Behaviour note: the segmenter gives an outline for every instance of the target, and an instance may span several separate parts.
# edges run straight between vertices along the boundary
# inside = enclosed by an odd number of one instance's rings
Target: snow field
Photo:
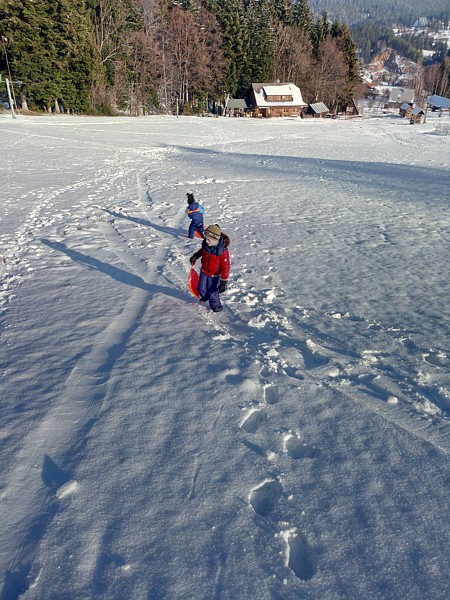
[[[11,148],[20,148],[21,163],[9,156],[2,167],[2,303],[4,403],[1,409],[3,540],[1,547],[4,597],[14,598],[312,598],[446,598],[449,590],[445,565],[448,546],[448,416],[450,408],[448,342],[448,166],[449,145],[427,128],[406,127],[394,118],[322,122],[157,118],[145,119],[28,119],[16,124],[0,123]],[[232,275],[221,315],[214,315],[186,293],[188,259],[199,243],[186,237],[185,193],[192,190],[205,207],[207,223],[218,222],[231,237]]]

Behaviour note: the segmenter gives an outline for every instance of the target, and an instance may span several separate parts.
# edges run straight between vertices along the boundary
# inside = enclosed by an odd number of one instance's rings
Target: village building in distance
[[[233,117],[251,117],[260,118],[283,117],[319,118],[332,116],[331,112],[323,102],[318,102],[308,105],[303,99],[301,91],[298,86],[292,83],[278,83],[253,83],[245,99],[228,99],[225,108],[225,115]],[[360,114],[354,101],[344,106],[340,106],[334,111],[347,116]]]

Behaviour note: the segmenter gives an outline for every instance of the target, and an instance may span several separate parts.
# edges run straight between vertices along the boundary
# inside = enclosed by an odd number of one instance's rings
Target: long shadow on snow
[[[80,431],[80,440],[67,450],[65,456],[60,458],[59,464],[45,454],[42,469],[42,478],[44,485],[53,493],[44,502],[30,525],[12,566],[6,573],[0,593],[0,600],[16,600],[29,589],[34,549],[56,514],[57,510],[57,503],[53,500],[53,495],[57,488],[70,480],[69,474],[75,465],[80,449],[84,444],[87,433],[96,419],[91,416]],[[42,243],[59,252],[63,252],[76,262],[87,268],[97,270],[120,282],[146,291],[152,295],[160,293],[186,302],[187,294],[168,287],[146,283],[142,278],[71,249],[60,243],[42,239]],[[99,371],[109,370],[120,354],[119,348],[113,347],[109,352],[106,365],[101,365]],[[97,391],[99,400],[102,396],[101,391]],[[63,464],[63,468],[58,465]]]
[[[237,168],[241,171],[248,169],[260,171],[268,176],[268,172],[284,174],[289,173],[298,177],[318,177],[332,181],[348,183],[360,183],[364,181],[365,187],[380,192],[385,192],[387,185],[390,191],[395,190],[402,194],[399,198],[404,201],[416,200],[418,196],[422,196],[430,202],[448,204],[448,200],[444,197],[443,190],[448,188],[448,170],[404,164],[396,164],[377,162],[350,161],[296,156],[283,156],[259,154],[250,154],[228,153],[210,149],[179,146],[172,146],[187,154],[215,155],[216,157],[223,157],[224,165],[221,169],[222,174],[226,174],[227,168],[231,168],[234,173]],[[301,153],[301,139],[298,139],[299,153]],[[399,155],[403,150],[399,149]]]
[[[172,288],[155,284],[149,284],[139,276],[126,271],[122,269],[103,262],[93,257],[85,255],[75,250],[69,248],[63,244],[58,242],[54,242],[42,238],[41,242],[54,250],[64,253],[74,261],[89,269],[96,270],[120,282],[148,292],[149,294],[154,295],[161,293],[180,300],[186,301],[188,295],[182,291]]]
[[[108,214],[115,218],[120,219],[127,220],[134,223],[150,228],[152,228],[161,233],[171,235],[178,238],[181,237],[186,237],[186,233],[178,229],[170,227],[160,226],[151,222],[147,220],[127,215],[104,208],[101,209]]]
[[[0,600],[16,600],[28,590],[33,579],[32,574],[34,555],[34,550],[58,511],[58,504],[54,496],[56,490],[70,480],[70,472],[74,467],[73,461],[74,457],[66,464],[64,470],[49,456],[45,453],[41,470],[41,478],[46,488],[51,492],[39,506],[39,511],[34,515],[12,564],[6,572],[0,594]]]

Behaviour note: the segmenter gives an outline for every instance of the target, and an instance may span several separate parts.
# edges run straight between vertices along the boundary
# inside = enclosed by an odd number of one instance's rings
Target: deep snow
[[[443,600],[450,597],[450,514],[449,491],[450,356],[449,329],[450,136],[442,136],[444,119],[430,113],[425,124],[413,126],[393,114],[343,120],[174,118],[0,117],[0,137],[3,150],[0,166],[1,348],[1,554],[2,600],[168,599]],[[206,208],[206,224],[218,222],[231,239],[232,270],[223,313],[214,315],[187,293],[188,260],[200,242],[187,239],[186,194],[190,190]]]

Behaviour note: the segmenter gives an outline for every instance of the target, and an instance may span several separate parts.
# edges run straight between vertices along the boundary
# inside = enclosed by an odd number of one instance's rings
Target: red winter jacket
[[[230,269],[230,260],[228,248],[230,241],[229,237],[226,234],[222,233],[217,245],[212,247],[208,246],[205,241],[204,241],[200,250],[193,255],[197,258],[201,258],[201,270],[210,277],[219,276],[221,280],[228,280]]]

